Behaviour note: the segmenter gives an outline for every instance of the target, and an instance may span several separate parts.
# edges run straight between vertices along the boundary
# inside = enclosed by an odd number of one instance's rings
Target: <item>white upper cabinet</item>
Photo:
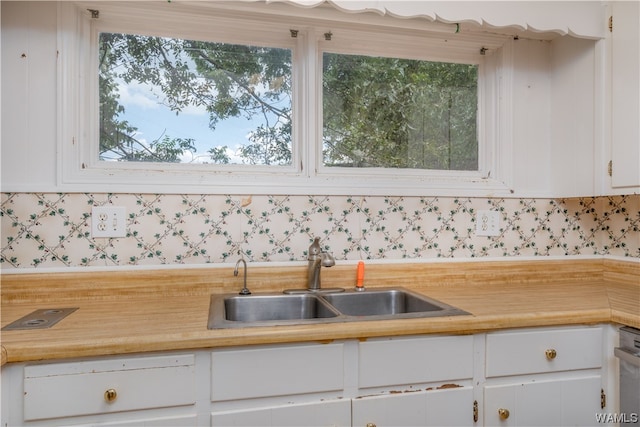
[[[611,190],[607,191],[614,194],[640,192],[640,2],[634,1],[616,1],[611,4],[612,27],[610,45],[611,83],[611,151],[610,182]]]

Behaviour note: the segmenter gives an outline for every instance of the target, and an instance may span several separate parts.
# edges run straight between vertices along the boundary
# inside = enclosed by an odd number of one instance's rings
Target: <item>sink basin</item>
[[[331,294],[324,296],[328,302],[343,314],[351,316],[380,316],[395,315],[411,313],[431,313],[435,314],[451,308],[451,307],[439,302],[417,294],[401,289],[395,289],[369,290],[358,292],[351,292],[340,294]]]
[[[285,294],[273,293],[255,294],[242,296],[237,294],[212,295],[209,314],[208,329],[243,327],[286,325],[396,319],[437,317],[470,314],[465,311],[412,291],[400,287],[396,288],[370,288],[364,291],[347,290],[343,292],[329,293],[321,292],[317,293]]]
[[[247,324],[256,325],[261,324],[265,325],[288,324],[315,319],[327,319],[340,315],[328,303],[317,296],[312,294],[289,295],[275,294],[261,294],[248,296],[232,295],[212,295],[209,322],[209,329],[215,329],[221,327],[247,326]]]

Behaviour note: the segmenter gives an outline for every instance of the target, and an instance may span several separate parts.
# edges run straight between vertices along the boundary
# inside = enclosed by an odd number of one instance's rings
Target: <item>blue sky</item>
[[[159,103],[149,87],[133,83],[128,86],[123,83],[120,87],[120,103],[125,107],[125,114],[121,116],[139,129],[138,139],[147,142],[151,142],[165,135],[175,138],[193,138],[196,142],[197,154],[205,154],[209,148],[226,145],[230,148],[226,151],[234,163],[242,163],[235,154],[239,147],[247,143],[247,135],[258,126],[259,121],[242,118],[232,118],[218,122],[215,132],[209,128],[209,115],[203,107],[190,107],[184,110],[177,115]],[[193,160],[191,155],[187,154],[182,161],[206,162],[209,158],[205,157]]]

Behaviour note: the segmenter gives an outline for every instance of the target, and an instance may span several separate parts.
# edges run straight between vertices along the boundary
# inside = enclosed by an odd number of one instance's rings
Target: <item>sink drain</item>
[[[77,308],[53,308],[36,310],[29,314],[17,320],[2,328],[2,330],[18,330],[43,329],[51,327],[70,314],[79,309]]]

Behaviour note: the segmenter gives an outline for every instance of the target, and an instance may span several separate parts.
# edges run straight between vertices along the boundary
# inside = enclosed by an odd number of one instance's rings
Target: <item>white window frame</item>
[[[510,100],[510,50],[506,37],[474,34],[454,37],[422,30],[420,23],[386,17],[384,26],[345,22],[344,13],[323,10],[323,16],[336,16],[335,20],[296,16],[296,20],[280,15],[258,13],[264,5],[242,6],[243,11],[208,6],[142,2],[126,5],[93,2],[81,3],[61,2],[59,18],[60,71],[59,84],[58,186],[61,191],[147,192],[166,193],[393,195],[455,195],[484,196],[509,195],[510,169],[507,159],[510,153],[509,114],[505,100]],[[293,49],[292,166],[206,165],[98,161],[97,127],[97,75],[95,62],[98,31],[129,32],[133,29],[140,34],[219,41],[244,44],[265,44]],[[444,171],[405,169],[324,167],[322,156],[322,114],[321,59],[323,50],[339,53],[387,55],[391,47],[395,56],[417,59],[479,64],[478,111],[479,171]],[[88,9],[99,10],[101,17],[93,19]],[[290,28],[298,30],[298,36],[293,39],[289,33]],[[325,40],[324,32],[332,32],[332,41]],[[186,29],[175,22],[188,22]],[[212,25],[219,30],[212,35]],[[486,49],[481,56],[480,47]]]

